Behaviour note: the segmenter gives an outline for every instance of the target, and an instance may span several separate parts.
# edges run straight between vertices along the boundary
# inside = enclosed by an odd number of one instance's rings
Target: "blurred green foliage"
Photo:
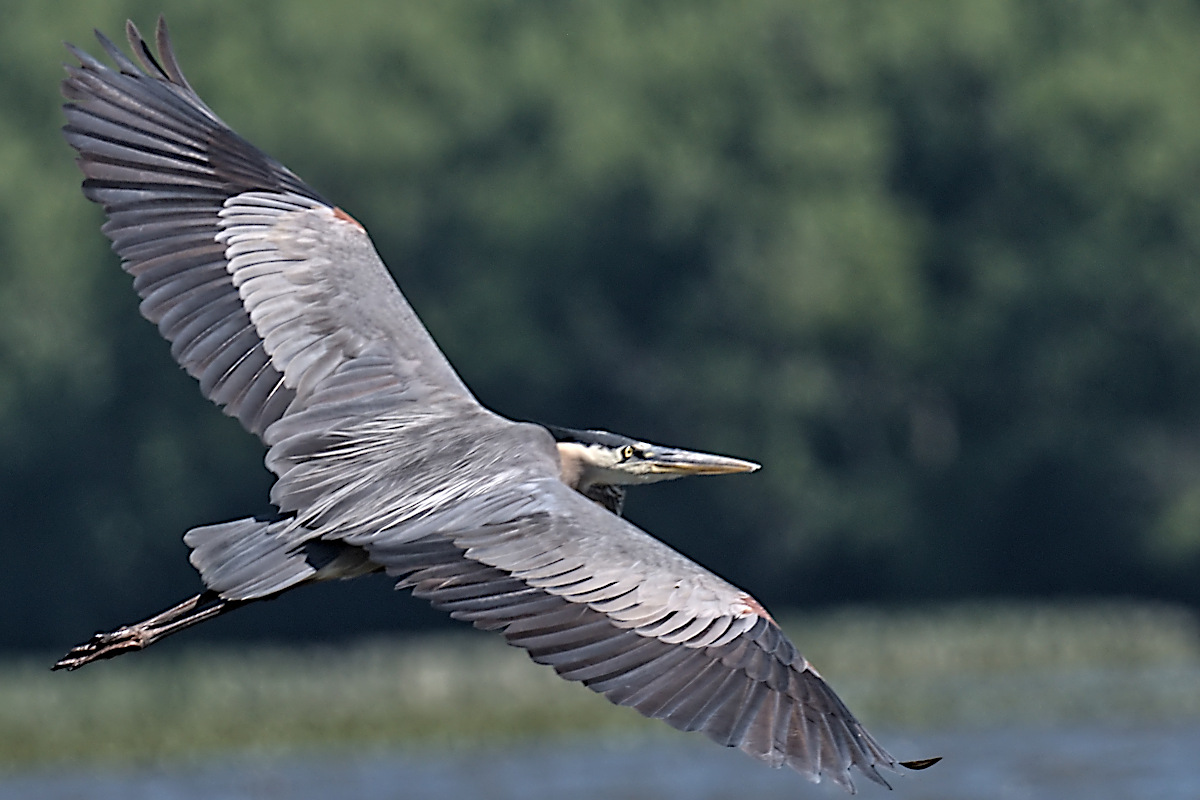
[[[118,38],[127,15],[147,29],[164,9],[185,71],[206,100],[236,128],[366,224],[409,298],[478,397],[507,416],[614,429],[647,439],[754,458],[766,468],[753,477],[655,487],[631,498],[633,519],[774,605],[988,595],[1137,594],[1200,603],[1200,199],[1199,6],[1179,0],[1077,4],[749,0],[740,3],[592,2],[133,2],[9,2],[0,40],[0,484],[4,556],[0,647],[60,646],[173,601],[196,586],[178,536],[195,524],[264,511],[268,482],[257,443],[207,405],[136,310],[136,301],[98,229],[102,214],[81,198],[70,151],[57,132],[63,38],[96,52],[91,26]],[[319,635],[404,624],[376,584],[233,616],[222,630]]]
[[[36,765],[109,761],[155,763],[206,760],[225,752],[256,759],[289,751],[333,756],[406,747],[436,751],[529,741],[654,736],[697,741],[563,680],[494,636],[446,633],[358,641],[350,646],[180,648],[148,658],[101,663],[66,677],[46,671],[44,661],[27,657],[0,661],[0,776]],[[1200,718],[1200,629],[1188,610],[1159,604],[1118,602],[1080,604],[971,602],[893,611],[849,609],[784,618],[784,627],[865,725],[893,747],[886,730],[961,730],[1006,726],[1105,725],[1166,727]]]

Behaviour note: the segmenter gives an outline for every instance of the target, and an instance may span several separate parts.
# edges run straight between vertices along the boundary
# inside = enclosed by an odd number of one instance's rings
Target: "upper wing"
[[[757,601],[626,521],[606,511],[553,478],[533,479],[462,503],[404,529],[346,536],[422,598],[479,628],[494,629],[569,680],[581,682],[611,700],[684,730],[700,730],[722,745],[736,747],[775,767],[786,764],[815,781],[824,776],[851,790],[850,767],[886,786],[877,767],[896,768],[897,762],[867,732]]]
[[[439,392],[470,400],[470,395],[397,288],[360,224],[324,200],[289,170],[234,133],[197,96],[180,71],[170,45],[165,22],[160,18],[157,31],[158,60],[131,22],[126,31],[140,68],[97,31],[97,37],[117,66],[117,71],[72,47],[80,62],[63,82],[67,141],[78,151],[85,196],[103,205],[109,217],[104,227],[142,299],[141,311],[172,344],[172,357],[199,381],[204,394],[258,436],[287,412],[302,410],[321,382],[356,359],[369,355],[374,361],[372,392],[379,390],[380,363],[391,387],[412,397]]]

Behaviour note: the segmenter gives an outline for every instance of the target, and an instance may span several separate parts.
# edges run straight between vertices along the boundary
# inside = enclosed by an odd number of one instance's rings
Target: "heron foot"
[[[53,666],[52,670],[74,670],[89,663],[144,649],[157,641],[198,623],[219,616],[243,605],[248,601],[226,600],[211,590],[206,590],[152,617],[133,624],[126,625],[107,633],[102,632],[94,634],[88,641],[74,647]]]
[[[131,651],[140,650],[147,646],[147,633],[141,625],[123,627],[107,633],[98,632],[87,641],[75,646],[52,666],[52,670],[74,670],[94,661],[111,658]]]

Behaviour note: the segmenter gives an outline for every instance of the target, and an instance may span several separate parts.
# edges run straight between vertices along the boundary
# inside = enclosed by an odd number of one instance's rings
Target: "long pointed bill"
[[[666,476],[679,476],[719,475],[754,472],[762,466],[754,462],[724,456],[677,449],[655,447],[652,451],[645,454],[644,459],[650,473]]]

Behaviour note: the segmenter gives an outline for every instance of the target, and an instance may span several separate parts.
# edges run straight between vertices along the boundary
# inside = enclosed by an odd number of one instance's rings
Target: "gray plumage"
[[[67,141],[78,151],[85,196],[103,205],[109,218],[104,228],[142,300],[141,311],[171,343],[171,353],[210,399],[267,445],[266,463],[277,479],[270,496],[280,515],[274,520],[246,519],[192,529],[184,537],[207,591],[143,622],[93,637],[55,665],[69,669],[146,646],[187,626],[306,583],[382,570],[451,616],[497,632],[564,677],[683,730],[696,730],[774,766],[786,764],[815,781],[824,776],[850,789],[850,768],[882,784],[878,770],[899,764],[866,732],[756,600],[619,517],[623,486],[677,476],[669,461],[698,455],[719,466],[693,474],[748,471],[757,465],[639,443],[613,435],[555,429],[501,418],[476,403],[401,294],[360,225],[228,128],[195,94],[180,71],[160,19],[156,56],[131,23],[126,31],[139,66],[97,33],[117,71],[81,51],[64,84]]]

